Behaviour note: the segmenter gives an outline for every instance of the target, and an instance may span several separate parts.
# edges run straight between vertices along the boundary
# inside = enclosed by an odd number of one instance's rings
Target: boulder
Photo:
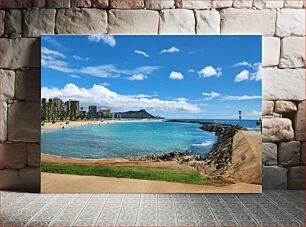
[[[39,37],[43,34],[54,34],[55,22],[55,18],[56,10],[54,9],[35,9],[33,10],[25,11],[24,15],[23,36],[26,37]]]
[[[294,136],[294,132],[292,127],[292,123],[290,119],[282,118],[263,118],[262,121],[262,127],[263,142],[272,142],[289,141],[293,140]]]
[[[277,164],[277,145],[273,143],[262,143],[262,164],[266,166],[276,166]]]
[[[263,169],[263,182],[262,180],[263,189],[268,190],[287,189],[287,170],[288,169],[277,166],[264,166]]]
[[[5,102],[0,102],[0,142],[6,141],[7,139],[7,103]]]
[[[16,169],[20,169],[25,167],[26,166],[27,156],[27,147],[26,143],[0,143],[0,162],[2,166],[0,166],[1,169],[5,168]]]
[[[281,101],[276,101],[275,104],[275,112],[280,113],[291,113],[297,111],[297,107],[295,103],[290,101],[285,101],[279,100]]]
[[[40,101],[41,91],[41,81],[40,68],[29,68],[31,69],[23,70],[18,70],[16,71],[15,92],[15,99],[19,100],[34,101]]]
[[[303,9],[281,9],[277,14],[276,29],[275,34],[280,37],[297,36],[304,36],[305,34],[305,10]]]
[[[5,15],[4,28],[4,32],[5,34],[18,33],[22,33],[22,11],[20,10],[8,10]]]
[[[263,116],[268,115],[273,115],[274,106],[274,102],[272,101],[262,101],[262,114]]]
[[[282,39],[281,57],[279,67],[282,68],[294,68],[305,67],[305,37],[288,37]]]
[[[286,167],[293,166],[298,166],[300,163],[300,142],[296,141],[292,141],[290,142],[282,142],[279,144],[278,153],[278,164]]]
[[[148,9],[157,10],[173,8],[175,5],[175,4],[174,0],[145,0],[145,8]]]
[[[109,33],[122,34],[158,34],[159,17],[159,13],[157,11],[147,10],[109,10],[109,20],[108,24],[109,28]]]
[[[199,34],[220,34],[220,15],[218,11],[202,10],[197,10],[195,11],[196,21],[196,33]]]
[[[56,22],[56,33],[59,34],[100,34],[107,33],[107,15],[106,11],[100,9],[88,8],[80,8],[82,9],[74,8],[68,9],[61,9],[57,11]]]
[[[263,37],[262,40],[262,66],[275,66],[279,64],[280,52],[280,38],[274,37]]]
[[[300,166],[296,167],[293,167],[289,168],[288,175],[288,189],[297,190],[301,190],[305,189],[305,183],[304,185],[305,175],[304,166]]]
[[[36,167],[40,167],[41,161],[41,157],[40,144],[38,143],[27,143],[27,153],[28,151],[27,160],[27,166]]]
[[[210,0],[201,1],[189,0],[175,0],[175,4],[177,8],[194,9],[208,9],[212,7],[212,1]]]
[[[0,69],[0,89],[1,87],[0,94],[0,101],[3,102],[14,99],[14,92],[15,76],[15,72],[11,70],[4,70]]]
[[[305,101],[298,103],[298,110],[295,116],[294,121],[295,137],[294,139],[298,141],[305,141]]]
[[[121,9],[139,9],[144,8],[144,0],[132,0],[134,1],[128,0],[109,0],[109,4],[110,8]]]
[[[161,13],[159,31],[160,34],[195,34],[195,21],[194,14],[192,10],[182,9],[165,9],[167,10],[162,10]]]

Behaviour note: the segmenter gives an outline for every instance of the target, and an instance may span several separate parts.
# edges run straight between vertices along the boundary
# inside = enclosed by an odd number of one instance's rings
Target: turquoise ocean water
[[[216,140],[215,134],[201,130],[199,124],[178,123],[168,122],[130,122],[128,123],[117,123],[94,125],[87,125],[74,127],[56,131],[43,132],[42,135],[41,145],[42,153],[45,154],[67,157],[92,159],[137,156],[163,152],[180,151],[190,151],[195,154],[207,154],[210,150]],[[255,121],[253,122],[245,122],[247,128],[257,127]],[[229,122],[219,122],[222,123],[231,123]]]

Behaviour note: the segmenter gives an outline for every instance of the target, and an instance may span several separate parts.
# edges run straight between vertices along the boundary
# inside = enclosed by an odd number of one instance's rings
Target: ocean
[[[68,128],[63,130],[43,132],[41,140],[41,149],[43,154],[54,155],[75,158],[83,158],[90,159],[140,156],[157,153],[176,151],[189,151],[195,154],[208,154],[216,140],[214,133],[207,132],[200,129],[200,124],[179,123],[171,122],[145,122],[136,122],[114,123],[95,125],[85,125]],[[256,128],[256,121],[241,121],[242,126],[249,128]],[[209,120],[210,122],[227,123],[232,124],[237,121],[221,120]],[[199,121],[208,121],[208,120],[196,120]]]

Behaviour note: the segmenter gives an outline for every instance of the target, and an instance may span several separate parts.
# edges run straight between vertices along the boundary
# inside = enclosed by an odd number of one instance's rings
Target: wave
[[[209,146],[213,144],[213,142],[209,140],[208,140],[204,142],[199,144],[192,144],[192,146],[196,146],[197,147],[201,146],[204,147]]]

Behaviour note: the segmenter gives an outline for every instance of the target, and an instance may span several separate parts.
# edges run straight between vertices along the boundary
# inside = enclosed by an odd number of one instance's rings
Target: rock
[[[13,9],[30,8],[32,5],[32,1],[26,0],[1,0],[0,8],[5,9]]]
[[[1,182],[0,188],[3,190],[10,190],[35,193],[40,192],[40,168],[34,167],[29,167],[18,170],[8,169],[0,170],[0,174]]]
[[[108,0],[91,0],[92,2],[92,6],[95,8],[108,8]]]
[[[41,84],[40,68],[30,68],[32,69],[24,70],[20,70],[16,71],[15,93],[15,97],[17,100],[36,101],[40,101],[41,91],[40,92]]]
[[[196,33],[199,34],[220,34],[220,15],[218,11],[198,10],[194,12],[196,13],[195,14],[197,23],[196,24]]]
[[[221,34],[261,34],[264,36],[273,36],[275,28],[276,12],[275,10],[265,9],[261,10],[243,9],[237,9],[232,8],[228,9],[224,9],[220,11],[221,19]]]
[[[288,69],[266,68],[262,68],[261,72],[262,78],[262,92],[264,100],[292,100],[296,101],[305,99],[305,74],[303,69]]]
[[[46,2],[47,9],[48,8],[60,9],[63,8],[70,8],[70,0],[60,0],[62,1],[54,0],[45,0]]]
[[[262,164],[266,166],[276,166],[277,164],[277,145],[273,143],[262,143]]]
[[[87,8],[80,8],[82,9],[74,8],[68,9],[62,9],[58,10],[56,18],[56,33],[59,34],[101,34],[107,32],[107,14],[104,10]]]
[[[275,112],[280,113],[289,113],[297,111],[297,107],[295,103],[290,101],[276,101],[275,104]]]
[[[4,33],[4,25],[5,15],[5,11],[1,10],[0,11],[0,35],[2,36]]]
[[[15,72],[11,70],[4,70],[0,69],[0,89],[1,87],[0,94],[0,100],[1,102],[14,99],[14,92],[15,76]]]
[[[80,8],[87,7],[91,7],[91,0],[70,0],[71,7],[82,7]]]
[[[32,10],[24,12],[24,27],[23,36],[28,37],[39,37],[43,34],[54,34],[55,22],[55,18],[56,10],[54,9],[39,9],[41,10],[35,9],[37,10]]]
[[[27,166],[36,167],[40,167],[41,162],[41,158],[40,145],[39,143],[27,143],[27,149],[28,153],[27,158]]]
[[[305,34],[305,10],[303,9],[280,9],[282,10],[278,11],[276,25],[276,33],[275,31],[276,36],[282,37],[295,36],[304,36]]]
[[[0,102],[0,142],[6,141],[7,139],[7,103],[5,102]]]
[[[275,66],[279,64],[280,52],[280,39],[276,37],[263,37],[262,40],[262,66]]]
[[[159,17],[159,13],[155,11],[147,10],[109,10],[109,33],[122,34],[157,34],[158,32]]]
[[[208,9],[212,7],[212,3],[211,0],[200,1],[188,0],[175,0],[175,4],[177,8],[194,9]]]
[[[174,0],[166,0],[168,1],[162,0],[145,0],[145,8],[148,9],[157,10],[173,8],[175,4]]]
[[[32,7],[39,8],[44,8],[46,5],[45,0],[34,0],[32,3]]]
[[[263,189],[267,190],[274,189],[272,190],[281,189],[287,189],[287,169],[285,168],[280,167],[276,166],[264,166],[263,169],[263,182],[262,180]]]
[[[4,32],[5,34],[18,33],[22,33],[22,11],[20,10],[10,10],[5,13],[4,27]]]
[[[286,167],[293,166],[298,166],[300,163],[300,142],[296,141],[292,141],[285,143],[283,142],[279,144],[278,155],[278,164]]]
[[[166,9],[161,11],[161,14],[159,32],[161,34],[195,34],[195,20],[193,11],[185,9],[179,9],[171,10]]]
[[[298,110],[295,116],[294,121],[295,137],[294,139],[298,141],[305,141],[305,101],[298,103]]]
[[[30,38],[24,38],[12,39],[0,38],[0,46],[2,53],[2,59],[0,62],[0,68],[5,68],[16,69],[28,67],[40,67],[40,39]]]
[[[40,142],[40,102],[14,102],[8,109],[8,140],[16,142]]]
[[[232,0],[212,0],[212,8],[228,8],[232,6],[233,2]]]
[[[284,7],[287,8],[303,8],[303,0],[284,0]]]
[[[289,168],[288,175],[288,189],[298,190],[302,190],[305,189],[304,180],[305,175],[304,174],[304,167],[302,166],[298,166],[300,167],[293,167]]]
[[[233,5],[234,8],[252,8],[252,1],[248,0],[234,0]]]
[[[293,140],[294,136],[294,132],[292,126],[291,120],[290,119],[282,118],[270,118],[268,119],[264,118],[262,119],[262,123],[263,129],[262,127],[263,142],[272,142],[289,141]]]
[[[253,2],[253,6],[257,8],[257,9],[272,8],[283,8],[284,2],[284,0],[272,0],[274,1],[268,0],[254,0]]]
[[[110,8],[121,9],[139,9],[144,8],[144,0],[132,0],[134,1],[128,0],[109,0],[109,2]]]
[[[305,142],[302,142],[301,145],[301,156],[300,165],[305,166],[306,164],[305,150],[305,146],[306,146]]]
[[[280,64],[279,66],[282,68],[292,68],[305,67],[305,37],[288,37],[282,39],[282,46]]]
[[[16,169],[20,169],[25,167],[26,166],[27,156],[27,147],[26,143],[0,143],[0,156],[1,162],[0,162],[2,166],[0,166],[1,169],[5,168]]]
[[[274,106],[274,102],[272,101],[263,101],[262,104],[262,113],[263,117],[265,115],[271,115],[273,114]]]

